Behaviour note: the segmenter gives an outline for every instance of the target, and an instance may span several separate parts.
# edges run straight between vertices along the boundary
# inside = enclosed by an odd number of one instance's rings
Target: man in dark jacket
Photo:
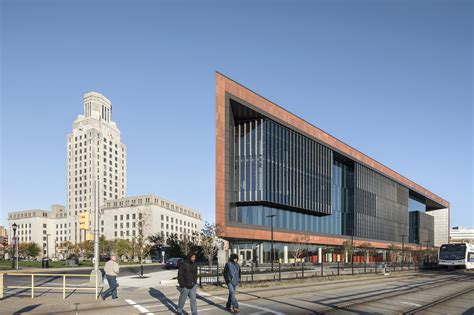
[[[238,254],[232,254],[224,269],[224,278],[229,290],[228,300],[226,305],[226,309],[233,313],[240,313],[239,305],[235,295],[236,293],[236,288],[240,282],[241,276],[241,269],[238,263]]]
[[[187,297],[189,296],[190,300],[192,314],[194,315],[198,314],[197,309],[196,295],[197,279],[197,267],[195,263],[196,257],[194,253],[188,255],[187,259],[179,264],[178,273],[178,277],[179,289],[180,293],[178,306],[177,310],[177,314],[182,314],[185,302]]]

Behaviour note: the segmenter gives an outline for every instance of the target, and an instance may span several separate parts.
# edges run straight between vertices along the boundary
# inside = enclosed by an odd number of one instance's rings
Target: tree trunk
[[[210,255],[206,258],[208,258],[208,262],[210,269],[212,267],[213,263],[213,255]]]

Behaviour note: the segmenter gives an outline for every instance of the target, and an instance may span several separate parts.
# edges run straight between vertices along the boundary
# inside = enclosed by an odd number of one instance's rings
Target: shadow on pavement
[[[197,294],[196,298],[198,299],[196,300],[201,300],[207,303],[208,304],[216,307],[227,312],[226,308],[223,306],[208,299],[198,294]]]
[[[474,307],[471,308],[463,312],[462,315],[474,315]]]
[[[149,295],[157,299],[164,305],[172,312],[176,312],[177,306],[175,303],[168,298],[167,298],[165,294],[161,292],[161,291],[154,288],[149,288]]]
[[[42,305],[40,304],[33,304],[35,305],[31,305],[24,307],[21,309],[17,311],[16,311],[13,313],[14,315],[26,313],[31,311],[40,306]]]

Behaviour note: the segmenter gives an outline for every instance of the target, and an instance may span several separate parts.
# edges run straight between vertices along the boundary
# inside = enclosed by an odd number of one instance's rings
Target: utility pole
[[[268,215],[265,217],[270,218],[271,224],[271,269],[273,273],[274,267],[274,248],[273,231],[273,217],[277,216],[274,214],[270,215]]]
[[[97,199],[96,203],[94,219],[94,255],[95,259],[94,264],[94,272],[97,278],[98,277],[99,277],[100,272],[99,271],[99,215],[100,203],[99,184],[97,180],[96,179],[95,184],[97,188],[96,195]]]
[[[100,261],[99,252],[99,222],[100,200],[100,194],[99,171],[98,167],[96,164],[96,160],[97,154],[95,149],[93,149],[93,161],[95,172],[93,172],[93,183],[94,185],[93,190],[94,200],[93,204],[94,208],[94,228],[93,232],[94,236],[94,268],[91,273],[90,280],[91,283],[102,283],[102,275],[99,269],[99,259]],[[100,139],[100,134],[97,130],[97,143]],[[78,130],[82,131],[82,127]]]

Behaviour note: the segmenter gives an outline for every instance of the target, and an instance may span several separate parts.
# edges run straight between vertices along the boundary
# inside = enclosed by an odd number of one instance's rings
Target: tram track
[[[469,293],[474,292],[474,285],[473,287],[462,290],[450,295],[437,300],[418,307],[414,308],[409,311],[402,313],[405,315],[409,315],[416,314],[423,311],[428,310],[432,308],[442,304],[450,300],[458,298],[463,296]]]
[[[419,292],[422,290],[429,290],[438,289],[445,286],[455,284],[461,282],[472,281],[474,285],[473,279],[466,278],[462,276],[459,276],[448,280],[444,279],[434,281],[427,284],[413,284],[412,288],[404,288],[382,293],[374,294],[367,296],[357,297],[349,301],[340,302],[323,309],[316,311],[315,314],[325,314],[339,310],[350,311],[350,307],[352,307],[366,304],[379,301],[385,299],[406,295],[412,293]],[[461,295],[466,294],[474,290],[474,288],[469,288],[459,293]],[[439,304],[436,300],[421,307],[431,307],[430,305],[434,303]],[[416,311],[414,309],[410,311]]]

